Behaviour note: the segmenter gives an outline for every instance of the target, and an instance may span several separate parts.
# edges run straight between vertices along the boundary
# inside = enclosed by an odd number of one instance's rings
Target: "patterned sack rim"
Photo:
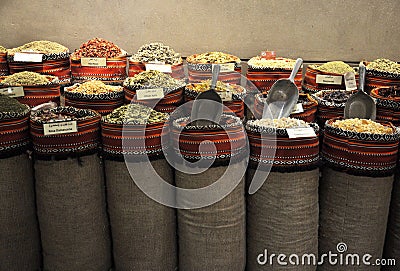
[[[82,157],[95,154],[99,154],[100,149],[97,145],[97,147],[84,150],[82,148],[80,151],[76,152],[64,153],[60,153],[46,154],[35,152],[32,153],[32,157],[36,160],[43,160],[47,161],[52,160],[60,161],[69,159],[73,158],[77,158],[79,162],[80,157]]]
[[[69,59],[70,55],[70,52],[68,51],[61,52],[55,53],[45,53],[38,51],[34,51],[36,52],[22,52],[25,53],[41,54],[43,55],[42,58],[43,61],[56,60]],[[13,62],[21,63],[23,62],[15,61],[14,61],[14,57],[15,53],[9,53],[8,52],[7,57],[8,62]],[[32,65],[32,63],[30,62],[26,62],[27,64]],[[41,64],[42,62],[38,63],[36,64]]]
[[[33,150],[34,150],[36,154],[41,154],[45,156],[52,155],[63,155],[67,154],[67,155],[71,154],[84,153],[88,151],[93,151],[94,149],[97,153],[100,143],[96,141],[97,142],[90,143],[76,147],[72,147],[66,148],[64,147],[60,149],[51,149],[38,147],[34,145],[33,146]]]
[[[249,131],[255,133],[270,135],[275,135],[284,137],[288,137],[288,134],[286,128],[281,128],[267,127],[253,124],[254,121],[250,120],[246,123],[245,127],[246,131]],[[319,127],[317,123],[308,123],[309,126],[313,129],[317,136],[318,138],[319,128]]]
[[[31,145],[30,141],[27,138],[26,142],[21,143],[8,146],[4,147],[0,147],[0,159],[8,158],[20,155],[27,152],[30,149]]]
[[[74,116],[77,117],[77,121],[84,120],[85,120],[98,117],[100,118],[100,114],[93,110],[89,109],[79,109],[74,107],[68,106],[61,106],[48,110],[51,112],[58,114],[69,114]],[[39,110],[31,113],[31,121],[32,123],[41,124],[48,123],[48,121],[40,120],[35,120],[34,122],[33,118],[38,116],[43,110]]]
[[[24,104],[22,104],[25,108],[23,112],[19,113],[15,112],[0,112],[0,121],[4,120],[13,119],[21,118],[27,116],[30,112],[30,107],[28,105]]]
[[[163,87],[159,86],[137,86],[127,85],[126,81],[127,83],[128,78],[126,79],[125,79],[123,83],[123,87],[131,91],[135,91],[135,92],[140,89],[149,89],[162,88],[164,93],[164,95],[166,95],[170,93],[178,92],[184,89],[186,85],[186,84],[184,81],[176,79],[176,80],[181,81],[181,84],[178,86],[174,88]]]
[[[189,122],[187,121],[191,118],[189,116],[183,117],[176,119],[172,122],[173,127],[176,129],[185,131],[204,130],[204,131],[209,130],[213,130],[211,131],[217,130],[221,130],[238,126],[243,126],[242,122],[240,118],[234,115],[226,114],[222,114],[221,121],[223,118],[230,119],[231,119],[235,122],[231,123],[222,125],[218,124],[215,124],[203,126],[191,125],[181,126],[180,123],[185,122]]]
[[[340,104],[329,102],[321,98],[322,94],[327,93],[334,92],[338,91],[352,94],[352,91],[343,90],[337,89],[332,89],[328,90],[321,90],[315,93],[312,93],[311,95],[318,103],[318,105],[323,105],[327,107],[345,108],[345,103],[340,103]]]
[[[22,85],[22,87],[36,87],[36,88],[48,86],[56,86],[60,84],[58,77],[49,75],[45,75],[45,76],[50,82],[45,84],[31,85]],[[0,88],[5,87],[15,87],[15,85],[13,85],[3,84],[2,81],[8,76],[1,76],[0,79]]]
[[[234,86],[243,89],[243,92],[239,93],[233,93],[232,96],[232,101],[241,101],[245,98],[247,94],[247,90],[244,87],[237,85]],[[187,97],[195,99],[201,92],[198,92],[189,88],[188,86],[192,84],[200,84],[198,83],[189,83],[185,88],[184,95]]]
[[[125,59],[127,59],[128,55],[128,53],[124,50],[121,49],[121,54],[118,56],[111,58],[106,58],[107,61],[117,61]],[[71,61],[80,61],[81,59],[81,57],[76,56],[75,52],[74,52],[69,56],[71,57]],[[95,58],[102,58],[100,57],[92,57]]]
[[[119,91],[115,91],[106,93],[93,94],[89,94],[78,92],[70,91],[80,86],[82,84],[80,83],[76,83],[72,86],[66,87],[64,89],[64,94],[66,98],[77,99],[98,100],[109,100],[120,99],[124,97],[124,91],[122,86],[111,86]]]
[[[371,96],[372,97],[376,99],[376,105],[382,107],[389,108],[395,110],[399,110],[400,108],[400,97],[395,100],[397,98],[392,98],[384,97],[378,94],[380,89],[387,89],[390,87],[379,87],[371,90],[370,94]]]

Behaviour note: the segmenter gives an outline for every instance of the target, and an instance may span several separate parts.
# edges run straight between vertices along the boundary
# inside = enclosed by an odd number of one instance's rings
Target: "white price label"
[[[214,69],[215,65],[219,65],[220,67],[220,73],[229,72],[230,72],[234,71],[235,65],[235,63],[225,63],[223,64],[212,64],[212,70]]]
[[[221,98],[222,102],[225,102],[232,101],[233,93],[230,91],[226,91],[222,92],[217,92]]]
[[[172,66],[167,64],[161,63],[145,63],[146,71],[154,70],[159,71],[165,73],[172,73]]]
[[[20,97],[21,97],[25,96],[24,91],[22,86],[18,86],[20,87],[15,87],[1,88],[0,91],[1,94],[6,95],[13,98]]]
[[[106,58],[87,58],[83,57],[85,58],[81,58],[81,66],[96,67],[106,67],[107,65],[107,63]]]
[[[323,75],[322,75],[318,74],[316,77],[316,83],[321,84],[326,84],[341,85],[342,83],[342,76]]]
[[[14,56],[14,61],[21,62],[42,62],[43,60],[43,54],[33,53],[24,53],[20,52],[22,53],[15,53]]]
[[[346,90],[351,91],[356,90],[357,88],[357,86],[354,72],[348,72],[344,74],[344,78],[345,82]]]
[[[302,104],[303,103],[297,103],[294,107],[292,112],[290,113],[293,114],[303,113],[304,111]]]
[[[289,138],[297,138],[312,137],[316,137],[316,134],[313,128],[311,127],[306,127],[304,128],[287,128],[286,130],[288,134]]]
[[[75,121],[59,121],[61,122],[57,122],[47,123],[43,124],[44,134],[45,135],[53,135],[60,134],[73,133],[78,131],[77,128],[77,122]]]
[[[137,99],[138,100],[144,100],[155,99],[159,99],[164,98],[164,93],[163,88],[156,88],[154,89],[140,89],[136,91]]]

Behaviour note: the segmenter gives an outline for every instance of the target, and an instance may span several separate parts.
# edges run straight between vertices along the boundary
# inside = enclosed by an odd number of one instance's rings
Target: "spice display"
[[[354,70],[351,66],[347,64],[342,61],[331,61],[333,62],[328,62],[324,64],[320,65],[310,65],[310,67],[316,69],[320,71],[331,73],[340,74],[344,74],[347,72],[354,72]]]
[[[390,86],[392,87],[385,88],[381,88],[378,90],[378,94],[386,98],[399,98],[400,96],[400,86]]]
[[[77,120],[76,116],[64,113],[57,113],[50,109],[44,109],[40,111],[39,111],[35,114],[31,116],[31,119],[36,122],[44,122],[42,123],[61,121],[73,120]]]
[[[27,110],[27,106],[20,103],[17,100],[6,95],[0,94],[0,112],[5,112],[22,113],[26,111]]]
[[[382,59],[384,58],[380,59],[377,59],[371,62],[370,61],[366,67],[366,68],[370,70],[374,70],[387,72],[400,74],[400,64],[396,62],[392,61],[388,59]]]
[[[185,86],[185,83],[181,80],[176,79],[167,74],[158,71],[152,70],[150,71],[145,71],[138,74],[132,77],[127,78],[124,82],[124,86],[127,86],[135,88],[157,88],[176,89]]]
[[[194,55],[187,57],[187,62],[192,63],[216,63],[220,64],[234,62],[239,63],[241,60],[237,57],[230,54],[228,54],[221,52],[208,52],[206,53],[205,53]]]
[[[291,118],[282,118],[280,119],[263,119],[253,120],[249,121],[249,125],[250,124],[258,126],[274,128],[279,128],[283,129],[288,128],[305,128],[310,127],[310,125],[304,121],[302,120]]]
[[[134,104],[133,103],[126,105],[122,106],[116,109],[111,113],[103,117],[103,122],[111,123],[116,124],[126,124],[141,125],[162,122],[166,121],[169,117],[169,115],[165,113],[158,112],[154,110],[149,107],[139,104]]]
[[[0,52],[7,52],[7,49],[5,47],[1,46],[0,47]]]
[[[379,123],[375,122],[371,120],[354,118],[355,119],[350,119],[338,120],[334,121],[331,125],[336,128],[339,128],[344,130],[349,131],[360,133],[384,134],[393,134],[394,132],[393,128],[391,127],[385,126]]]
[[[244,92],[244,88],[240,86],[235,84],[231,84],[220,81],[217,81],[217,83],[215,89],[218,92],[230,92],[234,94],[240,94]],[[187,89],[193,90],[197,92],[203,92],[209,90],[211,86],[211,80],[204,80],[199,83],[195,83],[187,85]]]
[[[151,43],[143,45],[140,47],[136,54],[134,54],[131,58],[132,61],[141,62],[163,62],[166,64],[175,65],[181,63],[182,59],[179,53],[176,53],[173,49],[168,46],[162,43],[156,42],[155,43]]]
[[[5,85],[14,86],[25,86],[42,85],[47,84],[51,82],[48,78],[51,78],[56,79],[56,77],[52,76],[45,76],[38,73],[26,71],[21,72],[17,73],[7,76],[2,82],[1,80],[1,84]]]
[[[39,52],[47,54],[66,52],[70,51],[69,50],[68,48],[58,43],[44,40],[39,40],[41,41],[36,41],[30,42],[19,47],[14,48],[9,50],[10,53],[21,52]]]
[[[82,44],[79,49],[74,52],[73,55],[77,57],[89,57],[110,58],[120,56],[123,52],[119,47],[112,42],[106,40],[101,38],[94,38]]]
[[[345,103],[348,99],[350,97],[351,93],[347,91],[341,91],[337,90],[339,91],[328,91],[323,93],[322,99],[328,102],[334,103],[337,104]]]
[[[69,88],[68,91],[73,92],[77,92],[87,94],[96,94],[107,93],[117,91],[122,91],[120,86],[116,86],[106,85],[101,81],[91,80],[93,81],[88,81],[84,83],[78,85],[77,87],[73,88]]]
[[[284,58],[270,59],[266,59],[260,56],[255,56],[257,57],[253,57],[248,61],[248,65],[251,67],[260,68],[281,69],[293,69],[294,66],[296,61],[292,59]]]

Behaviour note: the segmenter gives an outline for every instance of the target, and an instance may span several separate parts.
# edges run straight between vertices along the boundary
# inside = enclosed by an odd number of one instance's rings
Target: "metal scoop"
[[[345,104],[344,115],[344,119],[354,118],[367,119],[376,120],[376,105],[374,99],[370,96],[364,92],[365,77],[366,71],[365,65],[362,63],[360,63],[359,70],[359,89],[356,94],[351,95]]]
[[[294,83],[294,79],[303,62],[302,58],[298,58],[292,71],[288,79],[281,79],[275,82],[269,91],[265,103],[262,117],[263,119],[268,118],[277,119],[289,116],[298,100],[299,96],[299,92],[297,87]]]

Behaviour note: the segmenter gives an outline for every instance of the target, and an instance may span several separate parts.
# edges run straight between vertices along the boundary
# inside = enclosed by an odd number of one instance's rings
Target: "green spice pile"
[[[72,56],[81,57],[90,57],[107,58],[111,58],[115,57],[120,56],[123,52],[119,47],[112,42],[109,41],[101,38],[94,38],[82,44],[79,49],[74,52]]]
[[[185,83],[181,80],[176,79],[168,74],[163,73],[159,71],[152,70],[150,71],[145,71],[135,75],[136,76],[127,78],[124,82],[124,86],[127,86],[137,88],[155,88],[176,89],[185,86]]]
[[[320,65],[310,65],[311,67],[320,71],[331,73],[340,74],[342,75],[346,73],[347,72],[354,72],[354,70],[351,66],[347,64],[342,61],[331,61],[333,62],[328,62],[324,64]]]
[[[179,53],[177,53],[171,48],[161,43],[152,43],[146,44],[141,46],[137,52],[131,58],[132,61],[143,62],[147,63],[156,61],[160,62],[164,62],[166,64],[175,65],[181,63],[182,59]]]
[[[103,117],[102,121],[107,123],[118,124],[126,124],[141,125],[162,122],[166,121],[170,116],[166,113],[157,112],[149,107],[139,104],[129,104],[120,107],[116,109],[111,113]]]
[[[367,64],[369,65],[366,66],[367,69],[381,71],[387,72],[400,74],[400,64],[396,62],[392,61],[388,59],[377,59]]]
[[[251,67],[261,68],[280,69],[293,69],[294,66],[296,61],[292,59],[285,58],[273,59],[267,59],[260,57],[262,56],[257,56],[252,58],[248,61],[248,65]]]
[[[18,102],[17,100],[6,95],[0,94],[0,112],[5,112],[22,113],[28,110],[27,106],[24,105]]]
[[[16,48],[11,49],[8,51],[12,53],[19,52],[39,52],[47,54],[55,53],[68,52],[69,50],[68,48],[58,43],[44,40],[40,40],[42,41],[33,41]]]
[[[13,86],[23,86],[42,85],[47,84],[51,82],[48,78],[48,77],[53,78],[57,78],[53,76],[45,76],[38,73],[26,71],[16,73],[8,76],[2,81],[0,83],[4,85]]]
[[[0,47],[0,52],[5,53],[3,52],[7,52],[7,49],[5,47],[1,46]]]

